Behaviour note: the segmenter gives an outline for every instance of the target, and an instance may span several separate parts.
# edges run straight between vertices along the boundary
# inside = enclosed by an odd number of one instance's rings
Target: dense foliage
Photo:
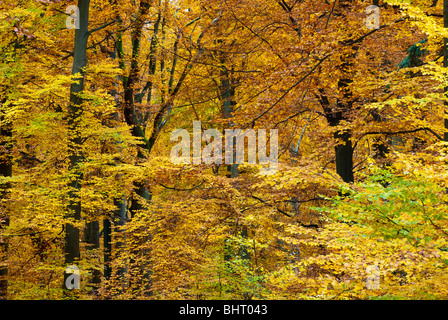
[[[448,197],[447,193],[448,145],[444,138],[448,57],[443,45],[448,32],[443,25],[443,2],[430,0],[338,1],[314,0],[138,0],[1,0],[0,13],[0,297],[10,299],[448,299]],[[202,129],[278,129],[278,172],[263,176],[261,164],[174,164],[169,157],[175,142],[169,138],[174,129],[184,129],[193,134],[193,121],[201,121]],[[65,269],[69,264],[80,267],[80,289],[64,290]],[[376,29],[366,28],[366,8],[372,4],[379,6],[380,26]],[[67,6],[78,6],[79,29],[66,28],[72,21]],[[378,266],[379,287],[369,287],[370,266]]]

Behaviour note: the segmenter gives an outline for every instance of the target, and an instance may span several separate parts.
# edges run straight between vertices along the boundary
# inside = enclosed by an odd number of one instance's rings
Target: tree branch
[[[424,127],[426,128],[419,128],[411,130],[393,131],[392,132],[388,131],[381,131],[367,132],[361,135],[358,140],[353,147],[353,149],[355,149],[359,141],[364,137],[368,135],[381,134],[389,135],[402,134],[413,133],[421,131],[427,131],[431,133],[441,141],[444,141],[443,137],[442,137],[433,130],[430,128]]]
[[[103,25],[88,31],[88,35],[90,35],[94,32],[98,31],[105,28],[110,25],[116,22],[119,22],[120,19],[115,19],[117,20],[113,20]]]
[[[301,83],[310,75],[311,75],[318,66],[332,54],[327,54],[326,56],[319,60],[319,62],[305,75],[298,81],[289,88],[286,91],[274,104],[259,115],[250,122],[251,125],[254,126],[256,121],[264,115],[275,107],[290,91]],[[246,128],[249,126],[247,124]]]
[[[342,43],[341,44],[346,46],[348,45],[352,45],[356,43],[360,42],[365,38],[378,31],[384,28],[391,26],[392,25],[383,25],[378,28],[379,29],[374,29],[371,31],[363,35],[356,39],[350,39],[342,41]],[[393,22],[396,23],[406,20],[406,18],[401,18],[395,21]]]
[[[271,204],[264,200],[253,195],[251,195],[251,197],[269,206],[277,209],[277,211],[290,218],[293,217],[290,215],[286,212],[282,210],[276,206]]]
[[[161,186],[167,189],[179,191],[191,191],[198,188],[203,185],[206,181],[205,180],[200,183],[200,184],[195,186],[191,188],[179,188],[166,186],[163,184],[159,182],[157,183]]]

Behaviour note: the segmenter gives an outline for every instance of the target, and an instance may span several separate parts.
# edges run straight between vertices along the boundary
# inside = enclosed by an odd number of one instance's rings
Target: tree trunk
[[[126,249],[126,230],[125,225],[127,221],[126,206],[125,200],[123,195],[123,199],[115,199],[114,203],[117,208],[115,213],[114,222],[114,236],[116,240],[115,250],[118,255],[125,253]],[[127,286],[126,276],[127,270],[127,261],[125,260],[122,267],[117,268],[116,273],[118,279],[121,286],[120,291],[124,292]],[[119,257],[125,259],[127,258]]]
[[[443,64],[444,68],[448,68],[448,39],[444,37],[443,56],[444,54]],[[448,0],[444,0],[443,7],[444,28],[448,28]],[[448,130],[448,101],[446,100],[445,99],[444,106],[444,110],[445,108],[444,115],[445,113],[444,125],[445,129]],[[446,131],[445,130],[444,137],[444,141],[448,142],[448,131]],[[446,95],[448,92],[448,87],[444,87],[444,94]]]
[[[0,125],[0,176],[7,177],[12,177],[12,165],[11,158],[8,152],[10,149],[9,144],[12,133],[10,124]],[[0,233],[0,300],[3,300],[7,298],[8,286],[8,282],[7,278],[8,272],[8,265],[7,261],[8,251],[8,240],[6,237],[2,237]],[[9,225],[9,215],[3,203],[0,203],[0,232],[6,229]],[[8,184],[2,184],[0,187],[0,200],[5,200],[8,196],[8,190],[11,186]],[[2,115],[0,121],[4,120]],[[3,99],[2,104],[7,100]]]
[[[343,94],[337,99],[336,106],[332,107],[326,95],[321,91],[320,102],[324,109],[325,115],[329,125],[333,127],[338,127],[341,121],[350,121],[350,112],[353,112],[353,99],[352,92],[350,87],[353,81],[352,66],[351,61],[355,56],[358,46],[353,46],[348,49],[353,51],[345,53],[346,58],[338,67],[341,72],[341,77],[338,81],[338,91]],[[338,142],[335,148],[335,152],[336,170],[344,182],[354,182],[353,163],[353,155],[354,151],[351,140],[351,134],[350,130],[341,130],[337,128],[334,137]],[[350,10],[351,0],[346,1],[340,1],[339,4],[342,16],[346,14],[341,10]]]
[[[139,145],[137,158],[141,159],[145,159],[145,150],[149,152],[154,144],[146,138],[143,122],[141,116],[135,108],[135,101],[139,102],[143,95],[145,90],[148,90],[148,98],[151,99],[153,86],[151,81],[148,82],[141,94],[135,94],[134,84],[138,81],[140,71],[138,62],[138,58],[140,54],[140,46],[143,34],[144,18],[151,6],[151,1],[140,1],[139,13],[140,17],[132,32],[132,59],[129,74],[123,81],[124,87],[124,116],[126,121],[132,128],[132,135],[140,138],[144,141]],[[150,194],[143,181],[134,181],[135,192],[132,197],[129,210],[131,218],[143,207],[139,201],[143,199],[147,201],[151,199]],[[155,72],[156,64],[156,59],[155,55],[156,51],[156,37],[160,21],[160,14],[157,21],[157,27],[154,31],[153,38],[151,42],[150,55],[150,76]],[[120,269],[119,275],[124,278],[125,269]],[[150,277],[150,270],[145,270],[145,277]],[[124,56],[123,50],[118,52],[120,57]],[[135,261],[129,261],[130,264],[134,265]],[[146,103],[151,104],[150,100]]]
[[[69,183],[69,203],[67,208],[68,214],[67,218],[78,222],[81,218],[81,204],[78,194],[81,187],[80,184],[81,174],[78,167],[82,160],[81,147],[82,142],[80,124],[83,99],[77,95],[84,90],[85,80],[84,78],[85,68],[87,64],[87,43],[89,35],[88,31],[89,9],[90,0],[79,0],[78,4],[79,10],[79,29],[75,29],[74,53],[72,75],[78,75],[75,82],[71,84],[70,95],[70,103],[68,109],[69,143],[69,171],[72,175],[72,179]],[[80,258],[79,239],[79,228],[69,221],[65,226],[65,261],[66,265],[70,265]],[[64,273],[64,288],[66,288],[65,282],[69,274]]]
[[[341,139],[342,143],[337,145],[335,149],[336,163],[336,169],[338,174],[340,175],[344,182],[354,182],[353,163],[353,152],[354,152],[351,140],[351,134],[350,130],[343,131],[341,130],[337,130],[334,136],[336,140]],[[341,64],[340,69],[342,72],[342,77],[338,82],[338,89],[342,94],[342,98],[339,98],[337,102],[337,113],[336,111],[337,118],[333,120],[332,126],[338,126],[342,120],[348,120],[350,112],[353,110],[353,101],[352,92],[350,86],[353,82],[352,77],[353,76],[350,70],[352,66],[350,60],[347,60]],[[354,58],[355,53],[351,55],[347,55],[347,59]],[[359,48],[357,47],[353,47],[354,52]]]
[[[336,170],[338,174],[343,180],[345,182],[354,182],[353,165],[353,155],[354,151],[351,140],[351,133],[349,130],[343,131],[337,129],[334,135],[335,140],[341,140],[335,147],[335,152]],[[323,94],[323,90],[320,90],[321,94],[319,100],[324,109],[325,116],[330,126],[337,127],[341,121],[347,119],[346,114],[351,108],[351,104],[338,101],[336,111],[331,108],[328,98]],[[340,89],[342,86],[340,83],[339,85]]]
[[[232,113],[236,104],[235,97],[235,89],[232,83],[231,73],[225,65],[227,61],[226,53],[220,51],[220,63],[222,64],[222,68],[220,72],[220,88],[219,86],[220,97],[219,97],[222,103],[222,114],[225,119],[229,119],[232,118]],[[234,163],[232,164],[228,164],[228,169],[231,178],[238,177],[239,175],[238,164]],[[233,145],[236,146],[236,137],[234,137]],[[233,127],[233,123],[229,121],[228,125]],[[236,159],[235,153],[233,159]]]
[[[112,242],[112,233],[111,222],[109,218],[107,218],[103,220],[103,236],[104,258],[104,276],[106,280],[110,280],[112,272],[111,264]]]
[[[100,236],[99,223],[97,219],[96,221],[92,221],[87,223],[85,228],[84,235],[87,250],[98,250],[100,247]],[[92,292],[95,296],[98,291],[99,285],[101,282],[101,272],[97,269],[92,269],[91,272],[92,275],[89,281],[92,288]],[[98,264],[101,262],[97,259],[96,263]]]
[[[148,297],[153,295],[152,284],[152,268],[150,260],[150,256],[151,254],[150,249],[139,247],[138,250],[133,250],[132,255],[136,258],[129,261],[133,268],[133,273],[131,274],[130,285],[134,291],[136,287],[143,290],[143,295]],[[141,201],[149,203],[152,199],[152,195],[143,183],[137,182],[134,184],[137,188],[135,192],[136,196],[133,199],[129,211],[135,214],[136,213],[144,209],[144,207]],[[136,243],[140,246],[151,241],[151,233],[149,236],[131,235],[133,237],[132,242]],[[138,272],[138,277],[133,275]]]
[[[336,165],[336,170],[338,174],[343,180],[345,182],[354,182],[353,163],[353,152],[354,152],[351,140],[350,141],[351,135],[350,131],[343,132],[337,131],[334,135],[335,139],[341,139],[343,144],[340,144],[335,147]]]

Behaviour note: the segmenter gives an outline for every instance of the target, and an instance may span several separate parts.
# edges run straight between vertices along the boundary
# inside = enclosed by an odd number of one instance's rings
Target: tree
[[[80,0],[78,4],[79,12],[79,28],[75,32],[72,75],[74,76],[74,81],[71,85],[70,92],[70,103],[68,109],[69,143],[69,170],[73,176],[69,183],[70,191],[69,191],[68,218],[74,220],[66,223],[65,228],[66,232],[65,241],[65,261],[68,266],[72,264],[80,257],[79,240],[79,228],[73,224],[81,219],[81,202],[78,194],[81,187],[81,174],[79,170],[79,165],[83,158],[81,151],[82,140],[80,130],[80,121],[82,116],[83,106],[82,108],[83,100],[80,95],[85,87],[85,68],[87,65],[87,46],[89,34],[88,28],[89,22],[89,14],[90,0]],[[64,272],[64,285],[67,278],[68,274]]]
[[[0,177],[8,178],[12,176],[12,165],[10,153],[9,141],[12,136],[11,125],[6,123],[3,113],[0,120],[2,123],[0,126],[0,132],[1,142],[0,144],[2,151],[0,163]],[[8,273],[7,259],[8,251],[8,239],[2,235],[0,245],[0,299],[6,299],[7,295],[8,283],[7,277]],[[5,230],[9,225],[9,216],[6,210],[6,206],[2,203],[1,208],[0,229]],[[2,182],[0,186],[0,197],[3,201],[8,198],[8,188],[10,187],[9,183]],[[2,105],[6,102],[6,98],[3,98]]]

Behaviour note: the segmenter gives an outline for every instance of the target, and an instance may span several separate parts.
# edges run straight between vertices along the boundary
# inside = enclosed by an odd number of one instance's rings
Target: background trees
[[[65,28],[67,2],[37,1],[1,1],[0,44],[1,51],[0,209],[0,295],[9,299],[68,298],[61,288],[65,266],[73,263],[81,268],[81,287],[76,297],[91,299],[225,299],[265,299],[446,298],[446,164],[446,147],[443,142],[446,69],[443,65],[443,10],[441,1],[285,1],[163,1],[78,1],[80,30]],[[279,171],[272,176],[259,175],[260,165],[175,165],[169,160],[172,130],[184,128],[191,132],[193,121],[200,121],[203,128],[279,129]],[[380,7],[381,19],[380,29],[366,29],[364,9],[373,3]],[[380,289],[368,290],[365,284],[369,264],[380,267]]]

